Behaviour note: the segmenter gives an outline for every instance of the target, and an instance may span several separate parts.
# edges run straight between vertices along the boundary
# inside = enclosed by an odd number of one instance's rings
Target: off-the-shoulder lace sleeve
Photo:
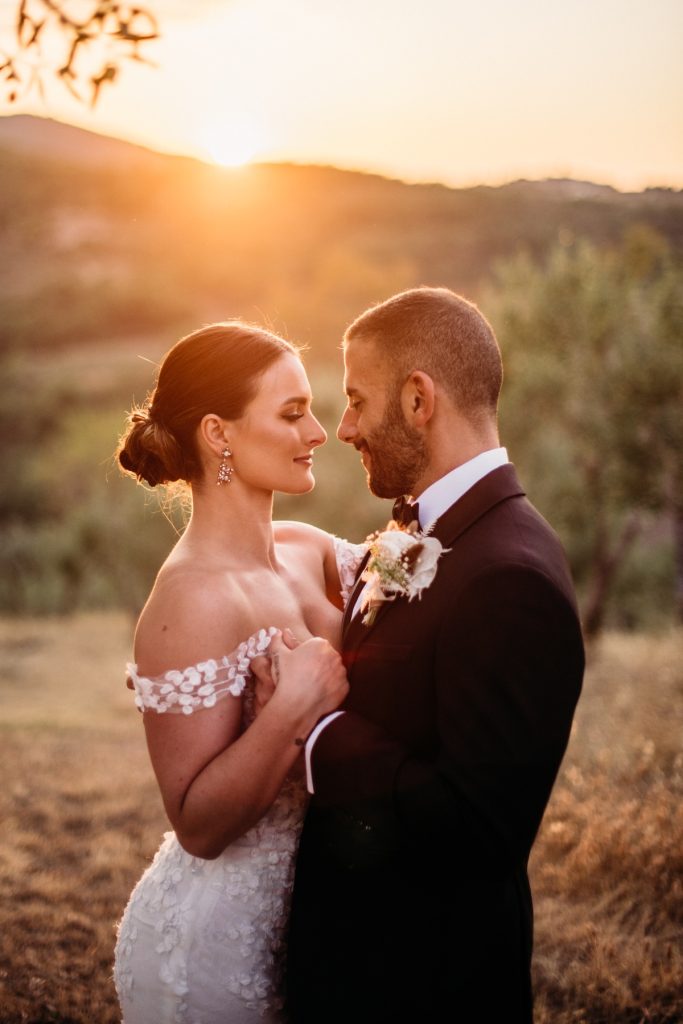
[[[367,545],[363,543],[359,544],[354,544],[335,536],[334,543],[337,566],[341,583],[341,589],[340,593],[345,607],[355,583],[359,566],[367,551]]]
[[[274,635],[279,632],[274,626],[260,631],[241,644],[235,651],[217,660],[211,659],[180,670],[170,670],[158,677],[150,678],[138,674],[137,665],[127,664],[127,671],[135,689],[135,702],[140,710],[153,710],[159,713],[181,713],[188,715],[197,710],[213,707],[220,698],[229,695],[240,697],[244,690],[250,673],[250,661],[267,650]]]

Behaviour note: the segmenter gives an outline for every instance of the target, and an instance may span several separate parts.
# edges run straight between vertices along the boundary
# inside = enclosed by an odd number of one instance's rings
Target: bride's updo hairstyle
[[[142,407],[135,407],[129,415],[126,429],[120,440],[117,455],[120,467],[151,486],[179,481],[192,482],[202,478],[202,467],[196,442],[196,430],[205,414],[213,414],[227,420],[239,419],[257,392],[259,378],[268,367],[284,354],[298,355],[297,349],[287,341],[264,329],[236,321],[230,321],[201,328],[181,339],[168,352],[162,362],[155,387]]]

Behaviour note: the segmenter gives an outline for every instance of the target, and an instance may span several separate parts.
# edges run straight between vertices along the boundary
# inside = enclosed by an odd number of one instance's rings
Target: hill
[[[514,182],[504,186],[455,189],[436,184],[417,185],[329,167],[262,164],[231,172],[185,158],[168,156],[53,121],[21,116],[0,118],[0,164],[4,185],[0,199],[0,228],[8,269],[0,293],[6,312],[0,335],[4,345],[51,346],[93,341],[159,330],[173,334],[206,320],[236,315],[262,319],[310,344],[314,361],[336,349],[343,326],[366,305],[402,288],[423,283],[447,285],[476,298],[497,261],[523,248],[539,260],[554,243],[587,236],[602,246],[616,245],[633,225],[645,225],[662,235],[677,253],[683,251],[683,193],[663,189],[625,195],[607,186],[564,180]]]
[[[45,157],[94,166],[112,163],[126,165],[143,160],[159,158],[161,154],[137,145],[96,133],[56,120],[25,115],[0,116],[0,147],[34,157]]]
[[[0,119],[0,232],[4,271],[0,279],[0,377],[2,381],[0,475],[10,483],[0,495],[0,610],[42,612],[108,606],[138,608],[174,536],[171,526],[145,515],[141,494],[107,468],[127,410],[146,396],[160,357],[178,337],[204,323],[238,317],[268,325],[310,349],[305,358],[314,386],[317,414],[333,436],[342,405],[339,342],[346,325],[372,303],[416,284],[446,285],[479,302],[498,332],[507,362],[500,426],[534,501],[563,535],[586,609],[604,612],[608,582],[613,596],[612,620],[621,626],[667,621],[673,613],[678,529],[677,396],[683,241],[683,193],[664,190],[627,194],[593,183],[561,180],[464,189],[412,184],[328,167],[261,164],[231,172],[186,158],[163,155],[54,122],[21,117]],[[354,452],[332,442],[315,458],[319,486],[304,499],[278,499],[278,516],[301,518],[359,541],[389,514],[363,487]],[[588,475],[597,457],[619,484],[613,491],[596,488]]]

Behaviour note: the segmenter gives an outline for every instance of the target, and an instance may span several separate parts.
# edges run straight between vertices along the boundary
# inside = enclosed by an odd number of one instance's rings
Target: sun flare
[[[263,147],[263,137],[258,125],[248,117],[230,119],[218,124],[207,125],[202,134],[202,143],[208,157],[215,164],[226,167],[235,168],[244,166],[252,161]]]

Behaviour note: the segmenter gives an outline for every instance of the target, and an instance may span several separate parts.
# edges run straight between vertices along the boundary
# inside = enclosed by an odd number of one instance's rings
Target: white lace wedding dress
[[[114,974],[124,1024],[269,1024],[282,1023],[284,942],[297,846],[307,800],[304,781],[287,779],[273,805],[259,823],[232,844],[216,860],[204,860],[185,853],[173,832],[168,832],[153,861],[133,891],[118,928]],[[221,699],[242,698],[242,725],[246,729],[254,717],[253,677],[249,667],[252,658],[267,651],[275,628],[262,629],[220,660],[211,660],[152,679],[139,676],[134,665],[128,666],[138,708],[164,713],[206,714]],[[334,539],[345,602],[366,547]]]

